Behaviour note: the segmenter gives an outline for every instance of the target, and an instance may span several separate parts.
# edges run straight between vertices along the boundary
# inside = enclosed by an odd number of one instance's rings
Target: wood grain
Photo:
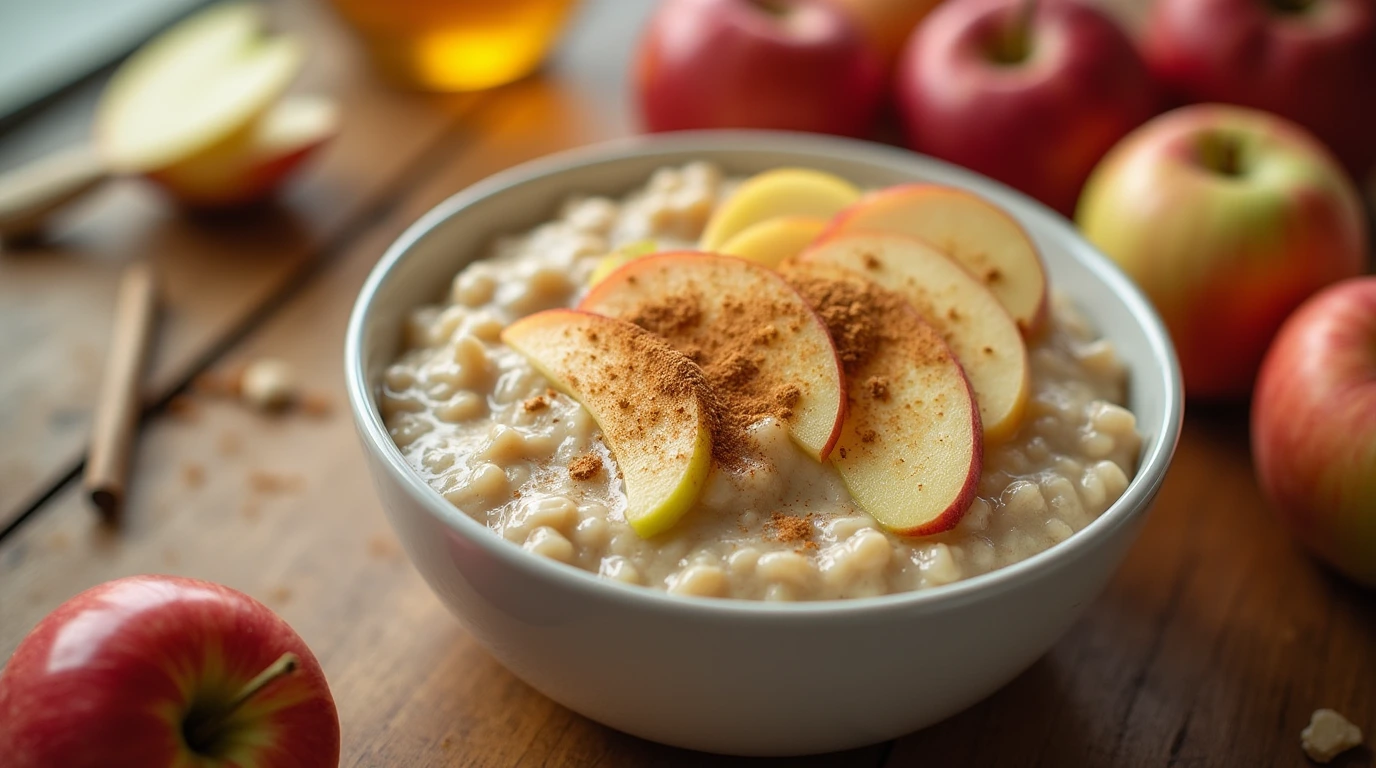
[[[272,6],[276,22],[310,40],[312,54],[296,88],[334,95],[341,101],[344,129],[309,172],[295,181],[277,205],[241,214],[207,218],[180,214],[148,183],[127,179],[114,182],[62,217],[49,243],[0,251],[0,369],[0,489],[0,532],[77,467],[85,448],[119,272],[131,259],[146,258],[156,267],[165,290],[165,310],[147,396],[159,400],[254,320],[255,316],[367,221],[425,162],[426,153],[481,99],[477,97],[434,97],[391,90],[369,74],[351,40],[323,5],[300,0],[283,0]],[[99,90],[86,87],[72,98],[93,100]]]

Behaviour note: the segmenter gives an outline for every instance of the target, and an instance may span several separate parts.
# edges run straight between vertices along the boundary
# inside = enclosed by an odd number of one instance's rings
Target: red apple
[[[21,642],[0,676],[0,753],[7,768],[165,768],[196,765],[205,768],[335,768],[339,762],[340,734],[336,709],[321,668],[301,638],[268,608],[240,592],[216,584],[171,576],[135,576],[101,584],[70,599],[51,613]]]
[[[652,19],[638,50],[636,88],[642,121],[649,131],[715,128],[783,129],[860,136],[871,131],[883,93],[884,74],[878,54],[846,14],[823,0],[665,0]]]
[[[1360,178],[1376,164],[1376,45],[1376,4],[1369,0],[1157,0],[1144,39],[1144,54],[1152,71],[1179,99],[1237,104],[1270,111],[1290,119],[1311,130],[1330,147],[1353,175]]]
[[[910,148],[962,165],[1016,187],[1067,215],[1072,211],[1085,178],[1103,154],[1124,135],[1155,113],[1158,101],[1148,72],[1125,33],[1103,11],[1069,0],[1033,4],[1020,0],[964,0],[939,5],[916,29],[898,65],[895,84],[897,104]]]
[[[1087,183],[1076,218],[1084,235],[1134,278],[1156,305],[1170,331],[1180,357],[1186,389],[1192,397],[1223,398],[1247,395],[1267,345],[1286,316],[1314,291],[1328,284],[1360,273],[1367,258],[1367,234],[1359,194],[1332,156],[1304,129],[1269,113],[1226,105],[1197,105],[1172,111],[1139,128],[1109,153]]]
[[[1259,482],[1296,538],[1337,569],[1368,587],[1376,588],[1376,277],[1361,277],[1331,286],[1307,301],[1285,323],[1265,359],[1258,379],[1252,411],[1252,449]]]

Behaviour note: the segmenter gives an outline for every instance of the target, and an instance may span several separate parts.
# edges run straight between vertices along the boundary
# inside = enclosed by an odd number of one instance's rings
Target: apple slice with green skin
[[[1047,301],[1047,278],[1035,244],[1019,224],[1003,210],[974,194],[958,188],[927,184],[894,186],[875,192],[837,215],[821,240],[856,231],[883,232],[917,237],[927,241],[963,265],[992,291],[1027,336],[1040,329],[1045,317]]]
[[[244,131],[206,151],[149,174],[149,178],[164,186],[182,202],[194,207],[224,207],[248,204],[267,196],[298,166],[337,133],[339,124],[338,109],[332,101],[321,97],[298,96],[283,99]]]
[[[556,387],[581,403],[597,422],[622,475],[627,499],[626,519],[638,535],[647,539],[669,529],[693,506],[705,484],[712,462],[711,401],[707,383],[699,367],[660,338],[628,322],[576,310],[556,309],[532,314],[506,327],[500,338],[523,356]]]
[[[642,257],[621,268],[595,287],[580,304],[578,309],[624,319],[662,337],[700,364],[726,409],[750,423],[772,415],[786,424],[794,441],[812,457],[825,461],[838,439],[845,416],[844,375],[827,327],[797,292],[778,273],[743,259],[695,252],[673,252]]]
[[[715,251],[736,234],[757,223],[781,216],[797,215],[828,219],[858,200],[860,196],[859,190],[849,182],[829,173],[804,168],[779,168],[750,177],[714,211],[705,228],[699,244],[700,250]]]
[[[799,254],[825,230],[829,223],[826,219],[803,216],[781,216],[756,223],[737,233],[716,250],[721,254],[743,258],[770,267],[776,267],[784,261]]]
[[[204,152],[246,130],[280,98],[302,65],[303,49],[294,39],[266,36],[264,9],[257,4],[233,3],[214,6],[177,25],[137,51],[116,71],[102,96],[95,118],[95,138],[99,154],[113,173],[146,173],[160,170]]]
[[[656,252],[659,248],[655,241],[647,239],[627,244],[600,258],[588,280],[589,286],[595,286],[616,270],[635,259]]]
[[[1030,391],[1030,368],[1027,349],[1018,327],[989,289],[960,265],[925,241],[899,235],[852,233],[831,238],[805,251],[799,258],[804,262],[822,262],[842,267],[903,296],[942,337],[965,369],[978,403],[984,437],[989,442],[1006,440],[1016,431],[1022,419]]]
[[[983,460],[982,429],[974,396],[962,367],[938,334],[901,296],[835,265],[814,262],[789,264],[784,275],[815,306],[830,328],[846,365],[849,414],[831,459],[856,504],[888,530],[901,535],[920,536],[944,532],[957,525],[975,498]]]

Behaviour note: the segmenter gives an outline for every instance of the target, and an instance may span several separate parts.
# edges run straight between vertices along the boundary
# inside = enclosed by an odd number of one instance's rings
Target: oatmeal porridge
[[[614,250],[652,240],[655,250],[692,249],[719,205],[741,185],[706,163],[662,169],[623,200],[593,197],[570,200],[554,221],[495,242],[487,255],[456,275],[445,304],[416,309],[408,319],[402,356],[386,370],[378,400],[386,425],[411,466],[457,509],[528,551],[613,579],[679,594],[773,600],[817,600],[878,595],[940,586],[1021,561],[1066,539],[1101,515],[1124,492],[1135,469],[1140,443],[1133,414],[1123,407],[1125,374],[1111,346],[1053,289],[1044,326],[1026,342],[1027,393],[1014,428],[983,444],[982,459],[955,526],[924,537],[899,535],[861,508],[832,460],[820,461],[800,442],[788,408],[759,410],[745,429],[739,462],[713,460],[685,513],[662,532],[643,538],[627,519],[626,479],[592,411],[566,393],[501,338],[507,326],[533,313],[576,305],[587,293],[590,279]]]

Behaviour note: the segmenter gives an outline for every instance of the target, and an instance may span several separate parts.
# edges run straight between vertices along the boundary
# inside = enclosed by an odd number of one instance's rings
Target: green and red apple
[[[1131,275],[1154,302],[1170,330],[1181,360],[1187,392],[1193,397],[1220,398],[1244,396],[1250,391],[1261,357],[1285,317],[1308,296],[1325,285],[1361,273],[1367,260],[1368,234],[1358,192],[1332,155],[1308,132],[1287,120],[1251,109],[1219,105],[1195,105],[1166,114],[1137,129],[1107,155],[1088,181],[1075,218],[1085,236]]]
[[[169,576],[135,576],[101,584],[70,599],[47,616],[21,642],[0,675],[0,761],[13,768],[337,768],[340,753],[340,730],[335,705],[320,666],[302,639],[280,618],[249,596],[217,584]]]
[[[1260,369],[1252,406],[1252,449],[1258,480],[1292,534],[1322,559],[1357,582],[1376,589],[1376,277],[1360,277],[1328,287],[1305,302],[1282,326]]]

